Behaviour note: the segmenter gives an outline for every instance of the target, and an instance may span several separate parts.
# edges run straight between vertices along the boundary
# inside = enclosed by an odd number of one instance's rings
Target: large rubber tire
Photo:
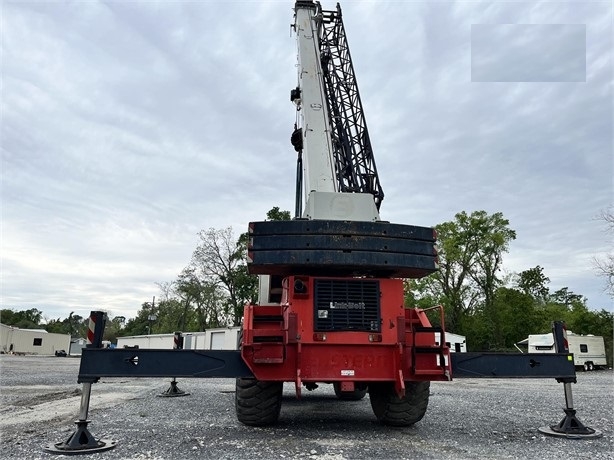
[[[423,418],[427,410],[430,387],[430,382],[405,382],[405,396],[400,399],[397,395],[392,382],[378,382],[369,384],[369,394],[372,408],[375,415],[379,421],[387,425],[396,426],[410,426],[419,421]]]
[[[262,426],[274,424],[278,421],[281,408],[283,391],[283,382],[269,382],[246,378],[236,378],[235,406],[237,418],[241,423],[251,426]]]
[[[366,396],[367,392],[367,387],[361,388],[357,388],[352,392],[341,392],[341,384],[338,382],[334,382],[333,385],[335,393],[338,399],[342,400],[351,401],[355,401],[362,400]]]

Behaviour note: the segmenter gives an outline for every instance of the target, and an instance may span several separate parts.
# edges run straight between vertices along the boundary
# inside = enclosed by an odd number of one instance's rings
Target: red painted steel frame
[[[404,390],[404,381],[431,380],[451,380],[449,349],[445,344],[436,344],[434,331],[424,311],[417,309],[405,309],[403,299],[403,282],[399,279],[379,279],[381,314],[381,332],[340,331],[314,332],[314,277],[294,276],[284,279],[282,303],[278,306],[247,305],[244,312],[242,358],[259,381],[295,381],[299,395],[301,383],[314,382],[351,382],[394,381],[400,395]],[[294,293],[292,287],[297,279],[308,286],[303,294]]]

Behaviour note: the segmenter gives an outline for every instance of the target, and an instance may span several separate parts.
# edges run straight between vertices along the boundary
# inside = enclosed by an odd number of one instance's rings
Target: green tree
[[[256,278],[248,275],[246,262],[247,242],[244,238],[235,239],[232,227],[221,230],[211,229],[199,233],[200,242],[193,255],[191,263],[200,279],[208,280],[218,286],[223,292],[225,299],[222,308],[225,315],[225,325],[239,325],[245,303],[252,300],[255,296]]]
[[[216,280],[208,277],[198,277],[196,268],[188,267],[182,273],[177,282],[177,291],[182,299],[184,306],[184,314],[187,314],[188,307],[193,310],[197,325],[197,330],[202,331],[209,327],[218,327],[228,324],[227,316],[224,312],[225,297],[221,288]]]
[[[108,317],[106,322],[103,336],[103,340],[107,340],[114,343],[117,342],[117,337],[121,335],[121,331],[124,325],[125,321],[125,316],[117,316],[112,318]]]
[[[155,311],[153,302],[146,302],[142,304],[142,308],[138,311],[136,316],[127,321],[126,325],[121,331],[121,336],[144,335],[150,333],[154,333],[155,327],[155,322],[149,320]]]
[[[171,298],[159,301],[155,309],[155,313],[156,320],[152,324],[152,331],[156,333],[173,333],[177,331],[197,331],[197,321],[193,309],[189,309],[186,316],[183,302],[178,298]]]
[[[16,312],[11,309],[4,309],[0,310],[0,322],[6,325],[13,326],[16,322],[15,315],[16,317]]]
[[[268,211],[266,216],[266,220],[273,221],[280,221],[291,220],[291,215],[290,211],[285,210],[281,211],[279,207],[273,207],[272,209]]]
[[[67,324],[66,320],[58,319],[54,319],[48,320],[45,326],[45,330],[50,333],[68,334]]]
[[[419,279],[405,279],[403,284],[404,286],[404,301],[406,306],[409,307],[427,308],[442,304],[442,296],[438,284],[434,283],[432,276]]]
[[[531,296],[536,300],[542,303],[545,303],[549,296],[549,290],[548,286],[550,279],[544,275],[542,266],[536,265],[538,266],[525,270],[517,275],[516,284],[517,286],[522,292]]]
[[[605,346],[608,365],[611,369],[613,367],[614,359],[613,355],[614,349],[614,314],[603,309],[598,312],[590,312],[596,317],[595,324],[595,328],[592,333],[596,335],[604,337]]]
[[[477,248],[475,253],[473,266],[469,271],[470,276],[480,290],[480,294],[483,298],[484,311],[492,323],[491,334],[491,340],[497,348],[504,346],[503,333],[505,329],[505,320],[499,313],[495,305],[495,292],[502,283],[499,274],[502,264],[503,254],[507,252],[510,242],[516,238],[516,232],[509,228],[509,221],[500,213],[489,215],[484,211],[477,211],[468,216],[464,213],[457,214],[456,218],[460,225],[470,236],[472,242],[471,246]]]
[[[498,326],[498,333],[499,335],[495,341],[486,344],[489,349],[495,348],[502,349],[513,349],[514,344],[526,338],[528,334],[539,333],[539,313],[536,309],[535,304],[535,299],[529,294],[516,289],[505,287],[499,287],[496,292],[493,311],[497,319],[495,322]],[[487,337],[492,337],[489,333]]]
[[[609,295],[614,298],[614,252],[612,243],[614,238],[614,206],[612,206],[602,212],[600,218],[606,225],[606,230],[610,237],[610,251],[606,254],[595,258],[595,267],[599,276],[603,277],[605,281],[605,288]]]
[[[37,329],[41,327],[40,323],[41,323],[43,312],[34,307],[30,309],[17,311],[10,309],[2,309],[0,312],[0,321],[4,324],[17,327],[23,329]]]
[[[570,309],[575,303],[585,304],[586,300],[582,295],[574,293],[568,287],[564,287],[551,294],[549,298],[551,302],[552,302],[567,306]]]
[[[65,325],[65,333],[70,335],[72,337],[85,337],[87,333],[89,318],[85,318],[80,315],[75,315],[75,312],[71,311],[68,316],[63,322]]]
[[[181,331],[186,331],[190,329],[188,325],[192,323],[194,312],[192,303],[197,293],[195,292],[198,288],[193,281],[195,277],[193,268],[187,267],[179,274],[178,279],[169,284],[167,294],[173,294],[172,300],[175,300],[178,306],[177,313],[178,317],[176,321],[176,327]],[[169,297],[167,300],[171,300]]]
[[[443,303],[446,311],[446,328],[450,331],[465,335],[470,350],[506,350],[529,335],[550,332],[553,320],[563,320],[573,333],[601,335],[605,340],[609,364],[612,360],[612,314],[604,310],[600,312],[591,311],[588,307],[586,298],[565,287],[550,293],[549,280],[540,264],[516,275],[511,283],[501,275],[502,259],[516,235],[509,227],[509,222],[499,213],[489,215],[482,210],[469,215],[464,212],[458,213],[454,220],[437,225],[440,271],[421,280],[407,280],[404,285],[406,305],[424,308]],[[435,315],[429,315],[433,324],[438,324],[439,318]]]
[[[495,290],[503,283],[499,277],[503,254],[508,251],[509,244],[516,236],[515,231],[509,228],[509,222],[500,212],[490,215],[484,211],[476,211],[470,214],[464,212],[456,213],[454,221],[441,223],[435,227],[438,235],[439,259],[440,270],[425,281],[425,289],[433,299],[439,298],[446,308],[446,327],[454,332],[463,333],[463,319],[480,305],[493,328],[493,338],[495,337],[500,324],[493,310]]]
[[[432,276],[419,279],[406,279],[403,284],[404,288],[404,305],[408,308],[416,308],[427,309],[434,306],[445,305],[445,300],[439,283],[435,282],[434,278]],[[439,310],[435,309],[427,311],[427,316],[433,326],[441,326],[441,318]],[[447,322],[449,326],[449,321],[445,321]]]
[[[438,241],[439,271],[424,280],[424,291],[430,292],[432,297],[439,297],[440,301],[446,308],[446,327],[451,330],[460,333],[462,329],[462,320],[465,313],[475,306],[476,297],[472,291],[469,272],[472,266],[472,259],[476,249],[472,245],[466,234],[454,220],[440,224],[435,227],[438,235]]]

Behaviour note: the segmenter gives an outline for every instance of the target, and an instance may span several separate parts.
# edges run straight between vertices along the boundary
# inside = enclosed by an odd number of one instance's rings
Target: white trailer
[[[182,334],[184,341],[183,348],[197,350],[233,350],[237,349],[238,341],[239,327],[228,327],[224,328],[214,328],[199,332],[187,332]],[[172,349],[174,344],[174,333],[168,333],[166,334],[156,334],[136,336],[117,337],[117,348],[125,348],[134,347],[150,349]]]
[[[602,336],[586,335],[581,335],[568,331],[567,338],[570,353],[572,353],[574,358],[574,365],[587,371],[607,366],[604,340]],[[547,334],[541,334],[529,335],[528,338],[518,343],[520,345],[527,345],[529,353],[555,353],[554,338],[551,332]]]

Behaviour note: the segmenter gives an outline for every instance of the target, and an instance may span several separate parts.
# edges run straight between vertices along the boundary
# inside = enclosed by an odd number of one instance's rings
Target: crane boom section
[[[293,135],[293,144],[299,153],[300,174],[297,178],[297,191],[302,185],[306,203],[302,218],[356,221],[379,221],[379,206],[383,197],[372,154],[342,23],[340,7],[336,12],[322,11],[320,3],[309,0],[298,0],[295,5],[295,30],[297,35],[298,59],[298,88],[291,93],[291,99],[297,106],[299,123]],[[297,196],[297,210],[302,208],[301,198]]]
[[[330,124],[323,85],[322,71],[320,59],[319,30],[321,26],[321,10],[318,4],[311,2],[297,2],[295,9],[295,30],[297,35],[298,55],[298,76],[300,92],[300,99],[298,106],[303,138],[303,172],[305,196],[308,197],[311,192],[337,192],[333,159]]]

